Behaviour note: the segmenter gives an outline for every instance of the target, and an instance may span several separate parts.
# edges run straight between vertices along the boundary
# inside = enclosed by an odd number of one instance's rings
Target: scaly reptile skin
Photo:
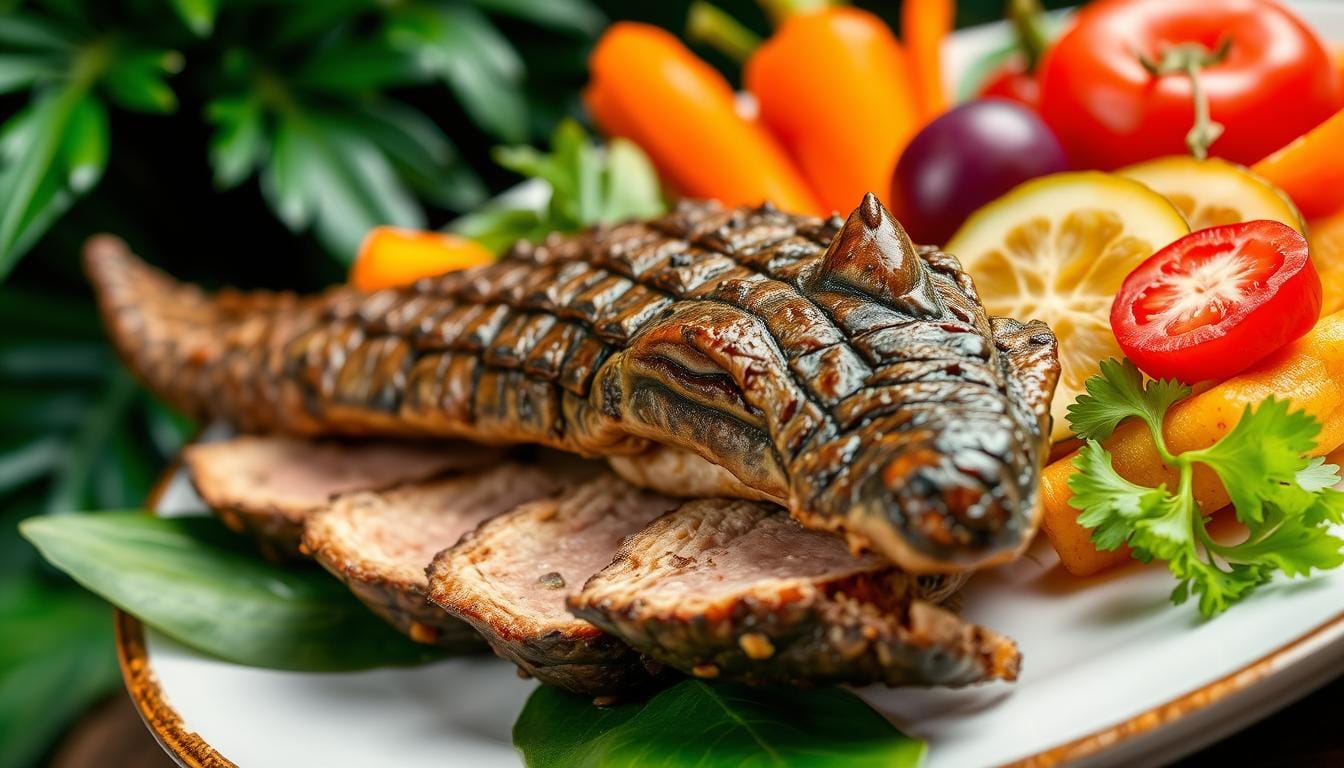
[[[86,260],[111,336],[128,363],[154,390],[188,413],[230,420],[244,430],[296,433],[460,436],[488,443],[535,442],[586,455],[635,454],[655,442],[695,452],[785,505],[807,526],[844,532],[855,546],[871,546],[911,572],[955,572],[1010,558],[1026,543],[1038,520],[1037,476],[1046,452],[1048,406],[1058,372],[1055,339],[1045,325],[989,318],[956,259],[933,249],[916,250],[889,212],[870,194],[847,220],[797,217],[770,208],[723,210],[710,203],[685,203],[668,216],[520,245],[496,264],[368,294],[340,287],[316,297],[226,292],[211,298],[140,263],[113,239],[95,240]]]

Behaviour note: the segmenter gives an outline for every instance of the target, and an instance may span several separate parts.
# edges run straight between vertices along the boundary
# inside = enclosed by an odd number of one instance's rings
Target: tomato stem
[[[1209,148],[1223,133],[1225,126],[1211,119],[1208,97],[1202,86],[1200,74],[1203,69],[1220,64],[1226,60],[1231,48],[1231,39],[1224,39],[1215,50],[1210,50],[1198,43],[1184,43],[1170,46],[1163,50],[1156,61],[1140,52],[1136,55],[1142,66],[1155,78],[1179,73],[1188,78],[1191,84],[1191,93],[1194,104],[1194,124],[1186,137],[1187,147],[1195,157],[1202,160],[1208,157]]]
[[[1040,0],[1007,0],[1006,16],[1011,22],[1014,28],[1017,45],[1023,56],[1025,73],[1034,73],[1041,59],[1051,42],[1051,38],[1046,26],[1046,15]]]

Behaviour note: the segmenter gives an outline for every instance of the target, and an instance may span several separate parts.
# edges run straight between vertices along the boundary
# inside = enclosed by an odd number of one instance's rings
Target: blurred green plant
[[[97,185],[109,162],[111,110],[168,113],[178,109],[177,87],[208,93],[204,116],[216,129],[208,151],[218,188],[231,188],[259,172],[262,190],[273,212],[293,231],[312,229],[331,254],[349,261],[362,235],[373,225],[425,226],[422,202],[460,213],[485,198],[485,189],[440,126],[400,95],[410,87],[446,87],[477,126],[504,142],[521,142],[531,135],[523,58],[491,21],[491,16],[510,16],[569,36],[592,36],[604,21],[586,0],[326,0],[317,4],[287,0],[171,0],[182,24],[163,24],[159,2],[130,2],[110,27],[93,0],[41,0],[0,13],[0,94],[27,92],[26,105],[0,125],[0,280],[82,194]]]
[[[84,303],[0,284],[0,448],[0,767],[25,766],[39,758],[63,727],[117,683],[118,675],[113,649],[111,616],[107,606],[44,565],[15,531],[19,520],[33,515],[83,509],[116,508],[141,503],[166,460],[177,452],[190,426],[139,391],[103,342],[94,311]]]
[[[587,0],[229,0],[127,0],[113,4],[84,0],[0,1],[0,768],[19,768],[37,763],[72,720],[115,687],[118,678],[108,606],[47,565],[17,533],[17,521],[34,515],[139,506],[193,427],[140,391],[109,349],[72,259],[80,237],[99,228],[137,231],[152,251],[174,226],[155,217],[184,208],[164,203],[192,172],[172,165],[145,135],[171,136],[207,162],[216,190],[232,190],[229,206],[253,216],[230,225],[268,233],[269,239],[243,238],[263,253],[294,247],[257,219],[267,208],[294,233],[311,233],[336,262],[349,261],[366,229],[379,223],[420,226],[478,206],[489,190],[458,148],[460,140],[526,142],[554,126],[555,109],[524,72],[526,58],[500,30],[500,25],[547,43],[542,56],[571,56],[605,23]],[[213,279],[236,280],[247,261],[212,263],[204,268]],[[5,283],[25,253],[41,252]],[[259,192],[266,205],[236,203]],[[562,59],[570,70],[582,65],[575,57]],[[74,207],[92,194],[92,206]]]

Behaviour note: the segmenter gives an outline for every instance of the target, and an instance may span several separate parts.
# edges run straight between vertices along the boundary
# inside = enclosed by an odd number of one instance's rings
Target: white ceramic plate
[[[1172,583],[1164,569],[1133,567],[1089,583],[1060,575],[1050,548],[1038,545],[1028,557],[1005,569],[977,576],[966,592],[965,614],[1019,640],[1026,661],[1020,681],[960,691],[861,690],[861,694],[904,730],[929,742],[927,768],[973,768],[1011,763],[1042,766],[1075,761],[1093,766],[1162,763],[1194,750],[1265,715],[1344,672],[1344,571],[1304,582],[1276,583],[1214,622],[1200,622],[1191,606],[1173,607],[1167,598]],[[535,683],[519,679],[509,663],[483,658],[447,661],[426,667],[345,674],[286,673],[237,666],[199,655],[123,616],[119,618],[119,647],[129,690],[158,739],[184,765],[365,767],[371,765],[517,766],[521,762],[511,744],[510,729]],[[983,51],[1003,43],[1005,29],[998,25],[960,32],[946,54],[954,75]],[[1320,0],[1293,4],[1331,39],[1344,40],[1344,4]],[[167,485],[157,507],[163,514],[204,511],[180,472]]]

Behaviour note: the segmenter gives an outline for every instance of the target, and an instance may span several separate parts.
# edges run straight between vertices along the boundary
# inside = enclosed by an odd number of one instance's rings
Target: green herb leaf
[[[526,146],[496,148],[494,155],[499,164],[524,176],[545,181],[552,190],[545,211],[529,216],[510,216],[499,210],[471,218],[454,226],[455,231],[503,248],[522,237],[534,239],[552,231],[573,232],[591,225],[659,215],[666,210],[657,176],[651,162],[635,144],[621,140],[612,141],[603,151],[594,146],[582,128],[574,120],[564,120],[553,134],[550,153]]]
[[[1127,418],[1138,417],[1159,433],[1163,416],[1170,405],[1189,394],[1190,388],[1176,381],[1152,381],[1145,384],[1142,376],[1135,365],[1127,359],[1122,361],[1111,359],[1100,363],[1100,373],[1088,379],[1085,384],[1087,394],[1081,395],[1068,408],[1068,420],[1074,433],[1082,439],[1103,440],[1110,436],[1120,422]]]
[[[609,708],[594,707],[589,700],[542,685],[531,695],[513,730],[513,739],[529,768],[557,768],[581,765],[596,768],[677,768],[709,765],[754,766],[799,766],[912,768],[921,761],[926,745],[899,732],[883,717],[854,694],[838,687],[808,690],[780,687],[757,687],[686,680],[644,702]]]
[[[662,214],[666,210],[657,173],[650,159],[637,145],[627,140],[618,138],[608,142],[605,175],[606,188],[599,221],[617,222],[638,218],[649,218]]]
[[[1291,411],[1287,402],[1270,396],[1255,406],[1247,406],[1239,422],[1212,447],[1170,455],[1161,440],[1161,427],[1169,406],[1185,394],[1183,386],[1157,381],[1145,387],[1133,364],[1108,361],[1070,409],[1071,422],[1089,440],[1073,462],[1078,472],[1069,479],[1072,506],[1080,510],[1078,523],[1093,530],[1092,541],[1106,551],[1127,543],[1139,561],[1164,560],[1178,581],[1171,598],[1177,605],[1197,595],[1201,613],[1207,617],[1225,610],[1279,573],[1291,578],[1344,565],[1344,542],[1327,527],[1344,521],[1344,494],[1331,488],[1338,482],[1337,467],[1306,457],[1314,448],[1321,424],[1305,411]],[[1172,493],[1166,487],[1150,488],[1130,482],[1115,471],[1110,455],[1095,438],[1109,435],[1120,421],[1132,415],[1146,421],[1163,457],[1180,475],[1179,487]],[[1193,492],[1193,468],[1201,464],[1215,471],[1227,489],[1239,521],[1246,526],[1246,536],[1239,543],[1225,544],[1211,538]]]
[[[1093,529],[1092,541],[1100,550],[1114,550],[1126,542],[1136,521],[1157,514],[1167,498],[1166,487],[1149,488],[1132,483],[1120,476],[1114,469],[1110,454],[1095,441],[1089,440],[1074,459],[1073,464],[1079,471],[1069,478],[1068,485],[1073,494],[1068,503],[1083,513],[1077,518],[1080,525]]]
[[[534,210],[496,205],[490,205],[457,218],[449,227],[451,231],[474,240],[493,252],[501,254],[518,241],[540,239],[550,232],[541,213]]]
[[[1320,429],[1319,421],[1304,411],[1290,411],[1288,402],[1271,396],[1255,408],[1247,407],[1238,423],[1214,445],[1204,450],[1188,454],[1190,458],[1205,464],[1216,472],[1227,490],[1239,518],[1244,522],[1259,522],[1263,520],[1265,504],[1281,485],[1297,484],[1298,474],[1308,468],[1309,462],[1305,454],[1313,448]]]
[[[315,569],[288,569],[266,563],[213,518],[156,518],[137,512],[35,517],[21,523],[20,531],[52,565],[66,572],[80,584],[181,643],[229,661],[253,666],[310,671],[346,670],[424,662],[439,655],[435,650],[409,641],[366,610],[338,581]]]

